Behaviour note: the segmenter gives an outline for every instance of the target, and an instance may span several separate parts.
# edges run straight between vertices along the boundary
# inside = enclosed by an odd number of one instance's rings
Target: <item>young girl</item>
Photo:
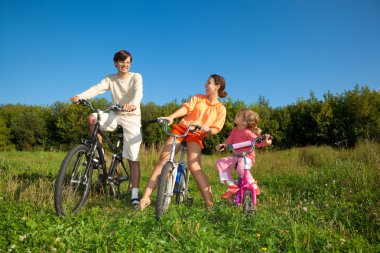
[[[203,147],[202,141],[205,136],[218,134],[223,127],[226,115],[226,110],[222,103],[218,99],[219,97],[223,98],[227,96],[225,89],[225,81],[223,77],[213,73],[208,79],[205,85],[205,94],[198,94],[194,96],[179,109],[167,117],[162,117],[162,119],[166,119],[170,125],[175,118],[183,117],[179,124],[174,124],[172,128],[172,132],[179,135],[183,134],[190,123],[197,124],[201,126],[200,132],[194,133],[189,133],[187,140],[187,155],[188,167],[193,176],[204,199],[206,207],[211,207],[213,204],[210,184],[207,177],[201,169],[201,151]],[[150,177],[145,189],[144,194],[140,201],[140,210],[146,208],[151,202],[150,197],[157,184],[158,178],[164,164],[169,158],[173,137],[169,136],[165,143],[159,159]],[[179,150],[181,139],[177,137],[176,142],[177,150]]]
[[[223,149],[225,144],[229,144],[231,145],[237,143],[254,140],[257,137],[261,135],[261,129],[258,128],[257,125],[259,121],[259,115],[255,112],[249,109],[242,109],[236,116],[234,120],[236,127],[232,131],[229,136],[226,140],[224,144],[218,144],[215,149],[219,151]],[[244,168],[244,158],[242,157],[231,156],[229,157],[218,159],[216,165],[219,172],[220,179],[221,183],[227,184],[231,188],[237,188],[233,181],[233,178],[231,174],[231,170],[236,167],[237,173],[241,176],[243,176]],[[253,178],[250,172],[251,171],[247,171],[248,182],[253,185],[257,192],[256,194],[260,193],[257,183]],[[251,168],[255,160],[255,155],[254,151],[247,155],[247,165]],[[271,144],[271,140],[267,138],[260,143],[256,143],[256,146],[263,147]],[[240,153],[250,150],[250,147],[246,147],[235,150]]]

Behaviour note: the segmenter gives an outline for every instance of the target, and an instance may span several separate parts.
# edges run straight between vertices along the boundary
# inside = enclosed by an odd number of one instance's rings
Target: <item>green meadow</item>
[[[361,142],[352,149],[334,149],[328,146],[297,148],[281,151],[257,150],[257,159],[252,172],[261,189],[257,210],[254,216],[245,216],[240,208],[231,205],[220,197],[227,188],[220,184],[215,166],[216,159],[231,154],[203,155],[202,166],[211,183],[214,196],[214,207],[209,210],[204,209],[203,201],[192,178],[190,185],[190,193],[194,199],[192,207],[172,204],[168,212],[161,220],[157,221],[154,216],[154,204],[141,212],[134,210],[128,199],[115,199],[109,196],[92,193],[85,205],[78,214],[65,217],[57,217],[54,210],[53,199],[55,177],[65,153],[61,152],[21,152],[13,151],[0,153],[0,252],[380,252],[380,144],[369,142]],[[140,194],[157,159],[159,150],[142,148],[141,161],[142,173]]]

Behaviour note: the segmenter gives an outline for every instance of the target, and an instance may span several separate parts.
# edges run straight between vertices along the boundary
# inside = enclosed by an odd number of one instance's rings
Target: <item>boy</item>
[[[131,170],[132,192],[131,200],[133,205],[136,206],[139,204],[138,190],[140,178],[139,149],[142,141],[141,126],[141,116],[140,105],[143,93],[143,89],[142,74],[130,72],[130,68],[132,60],[132,55],[127,51],[121,50],[115,53],[113,60],[118,73],[107,76],[98,84],[93,86],[82,93],[70,98],[71,102],[76,102],[80,99],[89,99],[110,90],[113,104],[119,103],[128,112],[114,112],[104,113],[101,118],[100,123],[101,129],[105,131],[115,131],[118,125],[123,126],[123,157],[127,159]],[[96,116],[92,114],[88,116],[88,123],[90,131],[92,132],[96,122]],[[100,135],[99,142],[102,143]]]

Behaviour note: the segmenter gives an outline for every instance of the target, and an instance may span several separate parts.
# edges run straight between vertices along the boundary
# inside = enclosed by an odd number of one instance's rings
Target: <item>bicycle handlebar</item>
[[[257,143],[261,143],[261,141],[268,139],[268,140],[272,140],[274,138],[271,136],[267,137],[266,135],[264,135],[257,137],[252,141],[248,141],[232,144],[224,144],[224,146],[230,149],[235,156],[242,156],[246,154],[250,154],[254,150],[256,142]],[[243,152],[240,153],[236,152],[236,149],[243,148],[245,147],[250,147],[250,150]]]
[[[197,124],[189,124],[184,134],[180,135],[174,134],[168,131],[168,120],[160,118],[158,118],[156,119],[147,121],[148,125],[150,123],[156,123],[163,124],[164,126],[164,132],[168,135],[173,137],[180,138],[184,137],[188,135],[188,132],[195,132],[201,129],[201,128],[202,127]],[[194,129],[190,129],[193,127],[194,127]]]
[[[124,110],[122,105],[118,104],[112,105],[110,106],[105,109],[105,112],[112,111],[129,112],[131,111]],[[89,106],[93,112],[99,113],[102,110],[96,109],[94,108],[90,101],[89,101],[85,99],[79,99],[77,102],[78,104],[85,105]]]

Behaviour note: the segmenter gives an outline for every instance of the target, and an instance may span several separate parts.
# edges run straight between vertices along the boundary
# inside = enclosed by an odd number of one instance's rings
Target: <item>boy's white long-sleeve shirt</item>
[[[111,91],[112,101],[114,104],[117,102],[122,105],[127,104],[133,104],[137,109],[131,112],[126,112],[120,113],[127,116],[132,115],[141,117],[140,105],[142,98],[143,92],[142,74],[130,72],[129,76],[122,79],[116,74],[110,75],[104,78],[100,83],[93,86],[87,90],[82,93],[77,95],[80,99],[90,99],[105,92],[109,89]]]

